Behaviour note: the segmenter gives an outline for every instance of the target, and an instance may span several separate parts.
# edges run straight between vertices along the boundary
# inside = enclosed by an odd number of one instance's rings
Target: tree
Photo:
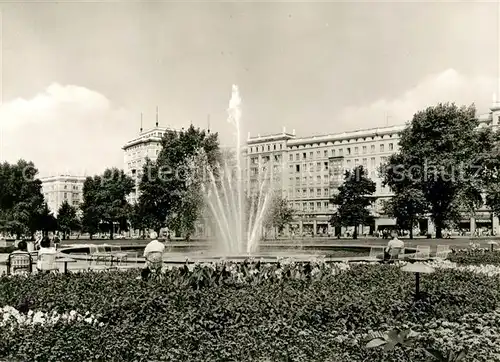
[[[411,122],[402,133],[400,143],[400,150],[397,155],[397,162],[390,162],[392,168],[386,171],[385,182],[397,193],[404,192],[405,188],[420,190],[428,204],[430,216],[436,226],[436,237],[441,239],[443,228],[458,222],[459,215],[465,206],[474,211],[480,201],[475,197],[481,192],[482,182],[476,171],[476,166],[482,167],[484,150],[491,145],[485,145],[481,142],[489,138],[484,131],[477,128],[479,124],[475,116],[475,106],[459,107],[454,104],[447,103],[428,108],[415,114]],[[397,185],[402,182],[402,186]]]
[[[83,189],[83,201],[80,207],[82,214],[82,231],[88,233],[91,240],[95,234],[99,231],[99,225],[101,220],[101,216],[99,212],[97,201],[97,196],[101,183],[100,176],[96,176],[92,177],[87,177],[84,182]]]
[[[362,166],[358,166],[353,170],[346,170],[343,183],[338,189],[338,194],[332,199],[332,203],[337,206],[337,210],[330,221],[333,226],[354,226],[353,240],[357,238],[359,224],[368,224],[374,219],[367,207],[372,204],[373,200],[370,196],[376,191],[376,185],[372,180],[367,177],[366,172]]]
[[[293,219],[294,211],[289,202],[286,198],[283,198],[280,192],[276,192],[273,196],[271,203],[266,215],[264,225],[267,228],[272,228],[279,233],[281,233],[286,225],[290,223]]]
[[[47,236],[49,232],[54,232],[57,230],[58,226],[57,220],[50,209],[46,203],[43,203],[42,207],[38,210],[37,210],[35,218],[34,225],[32,226],[30,231],[34,234],[35,230],[41,230],[43,235]]]
[[[180,231],[189,239],[190,235],[194,229],[195,223],[200,217],[204,209],[203,197],[201,185],[207,181],[205,171],[208,167],[215,170],[221,159],[217,134],[211,134],[191,126],[188,130],[179,132],[167,131],[162,140],[162,148],[156,161],[147,161],[144,167],[139,188],[140,193],[139,200],[142,209],[145,213],[144,217],[147,222],[158,233],[162,227],[168,227],[176,231]],[[203,165],[198,164],[200,156],[203,161]]]
[[[28,162],[24,160],[20,160],[15,164],[10,164],[6,162],[0,165],[0,226],[3,231],[16,235],[19,238],[24,235],[29,235],[33,238],[37,227],[40,226],[38,222],[40,214],[43,210],[44,200],[41,190],[41,181],[36,178],[38,171],[32,162]]]
[[[413,240],[413,229],[417,224],[419,218],[425,215],[427,209],[427,205],[423,194],[420,190],[407,188],[404,192],[399,192],[384,203],[384,210],[387,215],[396,219],[397,226],[400,229],[409,231],[409,238]]]
[[[66,241],[66,237],[73,231],[79,230],[80,226],[80,221],[77,216],[77,212],[76,208],[71,205],[65,200],[61,205],[58,211],[57,216],[58,229],[63,232],[62,239]]]
[[[122,227],[126,224],[124,222],[130,213],[130,205],[127,201],[126,198],[132,191],[134,187],[134,180],[122,171],[112,167],[112,169],[106,169],[101,178],[101,183],[98,189],[96,200],[98,204],[98,212],[101,217],[101,221],[108,224],[110,229],[110,239],[113,239],[114,224],[117,223]]]
[[[84,228],[91,234],[97,232],[101,223],[105,223],[110,234],[110,239],[113,239],[114,228],[114,224],[118,223],[123,227],[127,218],[130,214],[130,206],[125,197],[132,192],[134,185],[134,181],[121,170],[114,168],[104,170],[104,174],[88,178],[84,181],[83,196],[84,200],[82,206]]]

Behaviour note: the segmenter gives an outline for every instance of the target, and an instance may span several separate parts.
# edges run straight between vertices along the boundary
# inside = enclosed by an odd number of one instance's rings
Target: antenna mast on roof
[[[158,127],[159,121],[159,108],[160,107],[156,106],[156,127]]]
[[[142,134],[143,128],[143,114],[141,111],[140,118],[140,131]]]
[[[207,130],[209,134],[210,132],[210,114],[208,114],[207,117]]]

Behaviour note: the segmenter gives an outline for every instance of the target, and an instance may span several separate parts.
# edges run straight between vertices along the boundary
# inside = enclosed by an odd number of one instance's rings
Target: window
[[[326,185],[327,184],[329,180],[329,176],[327,175],[323,175],[323,181]]]
[[[253,153],[253,147],[250,147],[250,153]]]
[[[371,167],[374,168],[376,164],[376,160],[375,157],[372,157],[371,160],[370,164],[371,162]]]
[[[370,151],[371,153],[375,153],[375,145],[371,145]]]
[[[324,162],[324,170],[328,170],[329,169],[328,166],[329,168],[328,162]]]
[[[306,159],[307,157],[307,156],[305,152],[301,155],[304,156],[301,158]]]
[[[384,144],[381,144],[380,147],[380,152],[384,152]]]
[[[296,177],[295,182],[296,180],[295,184],[298,185],[299,185],[300,181],[300,178],[298,177]]]
[[[316,164],[316,171],[320,171],[321,169],[321,164],[322,163],[318,162]]]
[[[324,196],[327,197],[328,197],[329,193],[329,189],[328,188],[324,188],[323,193]]]
[[[316,183],[319,184],[321,183],[321,176],[318,175],[316,178]]]
[[[319,159],[321,152],[320,154],[320,150],[317,150],[317,156]]]
[[[310,152],[309,153],[310,158],[313,158],[313,152],[312,151]]]
[[[292,161],[293,161],[293,154],[290,154],[289,156],[289,160]]]
[[[326,150],[324,150],[324,157],[328,157],[328,151]]]
[[[367,146],[363,146],[362,149],[363,154],[366,154],[367,152]]]
[[[343,149],[342,148],[338,150],[339,156],[343,156]]]
[[[321,195],[321,190],[319,187],[316,191],[316,196],[320,197]]]
[[[280,146],[280,150],[281,150],[283,145],[281,143]]]
[[[276,144],[273,145],[273,150],[276,150]]]
[[[307,197],[307,189],[303,189],[302,191],[303,195],[303,197]]]
[[[355,147],[354,149],[354,153],[356,156],[359,152],[359,151],[358,147]]]
[[[310,211],[314,211],[314,202],[310,202],[309,205],[309,209]]]
[[[296,173],[300,173],[300,165],[296,165]]]
[[[355,159],[354,162],[354,166],[357,167],[359,163],[359,159]]]
[[[64,192],[64,198],[67,199],[67,194],[68,193]]]
[[[324,208],[326,211],[329,207],[329,203],[328,202],[324,202]]]
[[[304,176],[302,181],[304,182],[302,183],[307,183],[307,178],[308,177]]]
[[[316,204],[316,208],[318,211],[321,210],[321,202],[317,202]]]
[[[296,162],[297,161],[299,161],[299,157],[300,157],[298,153],[295,155]]]
[[[270,145],[267,145],[267,150],[270,151]]]
[[[314,189],[312,188],[310,189],[309,190],[309,194],[312,198],[314,195]]]
[[[362,164],[365,169],[368,167],[367,160],[367,158],[363,158],[362,160]]]
[[[389,151],[393,151],[394,147],[393,143],[389,143]]]
[[[351,148],[347,148],[346,151],[347,155],[351,155]]]
[[[313,182],[313,176],[309,176],[309,183],[312,184]]]
[[[336,153],[336,150],[334,149],[330,150],[333,152],[331,152],[333,157],[335,157]]]
[[[347,160],[346,164],[347,162],[347,167],[350,168],[351,166],[351,160]]]

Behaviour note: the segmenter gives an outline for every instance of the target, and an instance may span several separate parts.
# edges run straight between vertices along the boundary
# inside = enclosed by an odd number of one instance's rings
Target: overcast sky
[[[21,158],[33,160],[43,175],[60,173],[89,174],[102,171],[106,166],[123,166],[122,144],[139,133],[140,113],[144,111],[144,128],[154,125],[156,104],[160,109],[160,124],[181,128],[193,124],[205,128],[210,113],[212,130],[220,132],[223,144],[230,144],[232,131],[225,119],[233,82],[239,85],[243,102],[244,128],[253,134],[278,133],[284,126],[302,136],[405,123],[417,110],[441,101],[454,101],[463,105],[475,102],[480,112],[487,112],[494,92],[498,93],[499,59],[499,9],[496,3],[340,3],[175,3],[143,2],[115,3],[1,3],[3,22],[3,103],[0,109],[2,132],[0,158],[12,161]]]

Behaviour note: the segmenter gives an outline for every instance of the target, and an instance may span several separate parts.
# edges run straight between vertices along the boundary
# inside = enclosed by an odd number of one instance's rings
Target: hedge
[[[377,350],[367,350],[360,339],[368,333],[411,324],[415,328],[439,320],[454,323],[474,314],[494,313],[500,300],[499,279],[471,273],[437,270],[435,274],[422,277],[421,286],[428,296],[416,303],[413,298],[414,276],[403,272],[397,267],[385,265],[361,265],[338,269],[307,264],[281,265],[278,270],[271,266],[244,264],[229,268],[199,267],[192,272],[182,268],[167,271],[163,279],[141,282],[137,271],[15,277],[0,277],[0,306],[12,306],[22,312],[37,311],[66,313],[73,310],[81,314],[92,313],[101,325],[79,321],[21,327],[0,326],[0,358],[43,361],[341,361],[399,361],[402,356],[398,351],[387,353]],[[496,347],[481,347],[480,351],[485,357],[474,355],[475,361],[491,360]],[[420,346],[432,346],[440,341],[422,338]],[[413,357],[422,357],[416,349],[410,352]]]

